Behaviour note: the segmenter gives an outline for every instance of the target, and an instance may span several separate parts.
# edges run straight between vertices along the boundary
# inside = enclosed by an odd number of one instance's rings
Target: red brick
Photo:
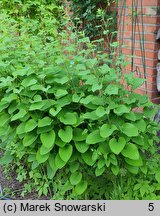
[[[134,49],[134,52],[133,53],[135,58],[138,57],[145,56],[146,58],[157,59],[158,53],[158,51],[146,51],[145,49],[145,52],[143,52],[139,49]],[[123,54],[132,55],[132,49],[128,47],[129,48],[125,47],[127,48],[122,48],[122,52]]]
[[[152,67],[156,67],[156,66],[158,62],[158,60],[156,59],[145,59],[145,64],[147,68],[147,66]],[[135,58],[134,59],[134,64],[141,65],[143,65],[142,58],[137,58],[139,57]]]

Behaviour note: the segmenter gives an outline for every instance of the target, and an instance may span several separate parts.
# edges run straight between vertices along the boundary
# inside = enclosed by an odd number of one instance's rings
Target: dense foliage
[[[63,1],[61,0],[9,0],[11,1],[4,0],[0,0],[0,11],[7,14],[9,17],[13,18],[18,21],[19,28],[22,28],[23,26],[36,34],[40,33],[44,35],[44,34],[50,36],[55,33],[55,31],[59,30],[63,30],[62,29],[65,23],[64,16]]]
[[[17,180],[22,181],[27,180],[22,195],[35,189],[40,196],[44,194],[54,199],[160,199],[160,173],[159,168],[160,162],[156,144],[159,140],[156,135],[159,126],[154,120],[154,116],[157,111],[157,107],[150,103],[147,96],[138,95],[133,91],[145,81],[135,77],[132,73],[122,76],[122,70],[127,64],[123,55],[115,57],[116,42],[111,43],[112,53],[108,54],[97,52],[97,42],[92,41],[81,32],[73,31],[69,24],[66,31],[57,32],[57,24],[47,23],[52,17],[49,13],[44,25],[32,18],[30,23],[26,22],[26,18],[19,19],[5,12],[0,14],[0,40],[1,44],[0,51],[0,137],[1,141],[0,148],[4,153],[0,161],[8,170],[11,162],[17,173]],[[132,110],[138,107],[143,108],[143,112],[139,113]],[[122,77],[126,82],[128,89],[121,84]]]
[[[92,178],[98,182],[101,175],[104,180],[104,186],[110,175],[114,178],[119,175],[122,176],[126,173],[131,173],[135,175],[149,172],[147,161],[157,150],[155,143],[157,139],[156,134],[157,128],[157,124],[153,121],[153,117],[156,111],[152,108],[153,104],[149,102],[147,97],[139,95],[131,91],[126,90],[120,82],[121,78],[121,68],[126,64],[123,60],[123,56],[117,57],[116,61],[112,59],[109,55],[100,53],[95,56],[95,50],[96,46],[87,38],[78,36],[74,32],[69,35],[64,31],[60,34],[58,40],[51,36],[49,42],[39,35],[35,35],[31,32],[27,31],[28,26],[24,23],[23,27],[19,28],[17,21],[7,17],[6,15],[1,15],[0,20],[1,25],[0,38],[1,43],[0,56],[0,65],[1,71],[0,86],[1,90],[0,95],[1,99],[0,104],[0,120],[1,148],[5,150],[4,156],[1,160],[1,163],[6,165],[11,162],[19,165],[19,179],[31,178],[38,184],[37,188],[39,195],[48,193],[49,187],[53,192],[54,198],[66,198],[69,190],[69,198],[76,199],[89,188],[93,188]],[[125,80],[132,89],[136,89],[143,81],[129,74],[125,76]],[[136,107],[144,107],[144,113],[136,113],[131,110]],[[24,167],[21,163],[27,165],[27,171],[24,171]],[[68,37],[70,37],[70,43],[68,43]],[[158,173],[157,181],[160,181]],[[111,45],[116,46],[117,42]],[[88,197],[92,198],[91,193]]]
[[[116,9],[114,9],[110,7],[112,4],[112,7],[114,2],[116,8],[116,1],[114,0],[101,0],[103,1],[95,0],[84,0],[80,1],[76,0],[68,0],[70,3],[71,10],[72,12],[72,16],[71,16],[74,23],[78,30],[83,30],[86,36],[90,37],[90,39],[94,39],[98,37],[107,36],[116,31]]]

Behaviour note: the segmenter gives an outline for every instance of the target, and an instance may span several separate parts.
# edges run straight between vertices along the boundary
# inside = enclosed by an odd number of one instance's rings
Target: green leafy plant
[[[117,1],[113,0],[105,0],[101,1],[95,0],[84,0],[80,1],[76,0],[72,0],[68,2],[70,2],[70,6],[72,13],[72,19],[77,29],[84,31],[85,35],[89,37],[93,40],[93,39],[98,38],[102,38],[102,36],[108,35],[116,31],[116,9],[115,11],[111,9],[111,5]]]
[[[112,184],[106,177],[108,173],[115,179],[124,172],[131,173],[130,176],[148,172],[149,168],[148,159],[157,152],[156,142],[158,141],[156,134],[158,127],[153,118],[156,112],[148,98],[127,90],[121,83],[121,68],[127,64],[123,60],[123,56],[117,56],[116,60],[111,58],[111,55],[99,52],[95,55],[96,44],[87,38],[74,32],[68,34],[66,30],[59,33],[56,40],[54,36],[50,37],[50,41],[45,40],[47,36],[41,31],[39,35],[32,31],[24,30],[27,24],[23,20],[23,27],[18,27],[18,21],[1,13],[0,20],[0,39],[1,43],[0,56],[0,66],[1,70],[0,81],[0,138],[2,142],[0,147],[4,152],[4,156],[0,159],[0,163],[6,166],[11,163],[19,165],[18,178],[21,182],[27,178],[32,179],[33,184],[40,195],[46,195],[50,192],[54,199],[80,199],[86,191],[93,187],[92,179],[99,182],[102,175],[104,183]],[[135,79],[132,83],[129,74],[125,78],[127,84],[134,89],[140,85],[139,79]],[[137,113],[132,110],[137,107],[143,107],[143,113]],[[19,166],[23,162],[27,168]],[[159,173],[155,177],[159,182]],[[32,188],[26,186],[26,191]],[[101,196],[105,197],[101,189]],[[94,194],[88,197],[95,198]]]

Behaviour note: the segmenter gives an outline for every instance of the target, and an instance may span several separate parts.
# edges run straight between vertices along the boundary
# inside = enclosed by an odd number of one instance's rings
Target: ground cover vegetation
[[[118,42],[110,42],[110,53],[105,53],[97,49],[98,44],[101,40],[92,41],[83,30],[78,31],[70,19],[66,31],[61,25],[67,22],[66,15],[61,23],[56,21],[58,16],[62,16],[62,8],[55,10],[59,13],[55,16],[47,9],[53,1],[41,1],[27,1],[26,5],[21,1],[12,1],[30,9],[29,11],[15,8],[16,12],[10,13],[9,4],[4,1],[0,1],[3,10],[0,14],[0,122],[0,137],[1,141],[0,148],[4,154],[0,161],[1,165],[5,166],[5,174],[12,169],[16,170],[17,180],[24,183],[24,189],[20,195],[24,196],[34,188],[39,197],[44,195],[51,199],[160,199],[160,158],[157,145],[159,139],[156,134],[160,126],[153,120],[158,108],[149,101],[148,97],[137,94],[133,91],[143,84],[143,79],[135,78],[133,73],[123,75],[122,70],[127,64],[123,55],[117,55]],[[41,19],[41,10],[38,9],[37,5],[45,10],[45,16]],[[143,108],[143,112],[139,113],[132,110],[138,107]],[[123,78],[129,88],[124,88],[121,82]],[[31,6],[36,3],[35,10],[32,15]],[[17,12],[19,16],[15,16]]]

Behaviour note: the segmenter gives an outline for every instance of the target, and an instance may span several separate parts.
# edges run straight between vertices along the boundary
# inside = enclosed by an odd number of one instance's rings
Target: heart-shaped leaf
[[[56,111],[54,108],[51,108],[49,111],[49,112],[52,116],[56,116],[61,110],[62,108],[61,107],[57,107]]]
[[[58,135],[61,139],[63,142],[68,143],[72,140],[73,134],[73,129],[69,126],[65,127],[64,130],[62,129],[59,130]]]
[[[19,124],[16,130],[16,132],[18,135],[21,134],[25,133],[25,122],[21,122],[23,123]]]
[[[92,165],[96,162],[92,159],[92,152],[88,150],[88,151],[82,154],[82,158],[87,165],[92,166],[94,166]]]
[[[96,130],[94,131],[87,136],[86,141],[87,144],[95,144],[101,142],[103,142],[105,139],[100,136],[100,134],[99,130]]]
[[[52,129],[50,132],[46,133],[41,133],[40,135],[40,139],[42,143],[42,145],[46,148],[50,149],[55,143],[55,138],[56,136],[54,131]]]
[[[82,181],[76,185],[75,188],[75,193],[78,195],[80,195],[84,193],[87,188],[88,184],[87,181]]]
[[[60,121],[65,124],[68,125],[73,125],[77,123],[77,114],[75,113],[68,112],[64,114],[62,113],[60,116]]]
[[[33,130],[37,127],[37,123],[36,120],[32,119],[31,119],[27,121],[25,125],[25,132],[27,133]]]
[[[48,153],[53,149],[51,148],[46,148],[42,145],[40,148],[40,154],[43,155],[44,155]]]
[[[57,169],[55,162],[55,155],[54,154],[50,154],[49,159],[49,164],[52,169],[52,170],[56,171]]]
[[[41,155],[40,153],[40,149],[39,149],[36,155],[36,159],[39,164],[43,163],[48,160],[49,156],[49,153],[45,154],[46,155]]]
[[[101,117],[105,115],[106,113],[106,112],[103,106],[99,106],[96,110],[96,115],[99,117]]]
[[[114,109],[114,113],[118,115],[121,115],[125,113],[129,113],[130,112],[130,108],[125,105],[121,104],[123,105],[120,105]]]
[[[52,121],[52,119],[48,117],[44,117],[43,119],[39,119],[38,123],[38,127],[43,127],[51,125]]]
[[[81,153],[84,153],[88,150],[89,146],[86,142],[85,144],[85,141],[81,141],[83,142],[75,142],[76,149]]]
[[[135,126],[137,127],[139,131],[144,132],[145,132],[147,126],[146,122],[142,119],[139,120],[135,122]]]
[[[129,137],[134,137],[139,135],[138,130],[138,128],[137,127],[130,123],[126,123],[121,127],[121,131]]]
[[[23,144],[24,146],[28,146],[32,145],[35,141],[37,139],[38,135],[32,132],[28,133],[27,133],[24,138],[23,140]]]
[[[72,145],[69,144],[63,147],[64,148],[59,148],[59,155],[63,161],[67,162],[70,158],[72,154],[73,150],[73,149]]]
[[[140,167],[134,166],[132,166],[128,164],[127,163],[126,167],[129,172],[133,174],[138,174],[139,168]]]
[[[60,98],[68,94],[68,92],[64,89],[58,89],[55,94],[56,99],[57,98]]]
[[[113,138],[109,141],[109,145],[112,152],[118,155],[123,149],[125,147],[126,143],[126,141],[124,137],[120,137],[118,140],[118,141],[114,138]]]
[[[88,136],[87,132],[83,132],[85,131],[79,128],[74,128],[73,135],[73,140],[76,141],[82,141],[86,140],[87,134]]]
[[[70,181],[72,185],[76,185],[81,181],[82,177],[82,173],[81,173],[77,171],[73,173],[72,173],[70,177]]]
[[[59,155],[58,153],[55,158],[55,164],[58,169],[60,169],[64,167],[66,163],[67,162],[63,161]]]
[[[117,176],[120,170],[118,166],[116,166],[112,165],[111,168],[111,169],[113,173],[113,174]]]
[[[127,158],[125,158],[125,162],[130,165],[133,166],[139,166],[137,167],[143,166],[143,162],[141,157],[140,156],[138,160],[134,160]]]
[[[20,109],[22,110],[18,110],[20,111],[12,117],[11,120],[11,121],[15,121],[16,120],[24,117],[27,113],[27,111],[23,109]]]
[[[101,126],[103,127],[100,128],[100,135],[101,137],[106,138],[112,135],[112,134],[116,129],[117,131],[117,127],[114,125],[105,124]]]
[[[105,167],[99,168],[97,167],[95,171],[95,174],[97,177],[102,175],[104,173],[105,169]]]
[[[131,143],[127,143],[125,146],[125,148],[121,151],[123,152],[121,152],[123,156],[129,158],[133,160],[138,160],[140,155],[139,156],[139,152],[138,149],[136,145]]]

